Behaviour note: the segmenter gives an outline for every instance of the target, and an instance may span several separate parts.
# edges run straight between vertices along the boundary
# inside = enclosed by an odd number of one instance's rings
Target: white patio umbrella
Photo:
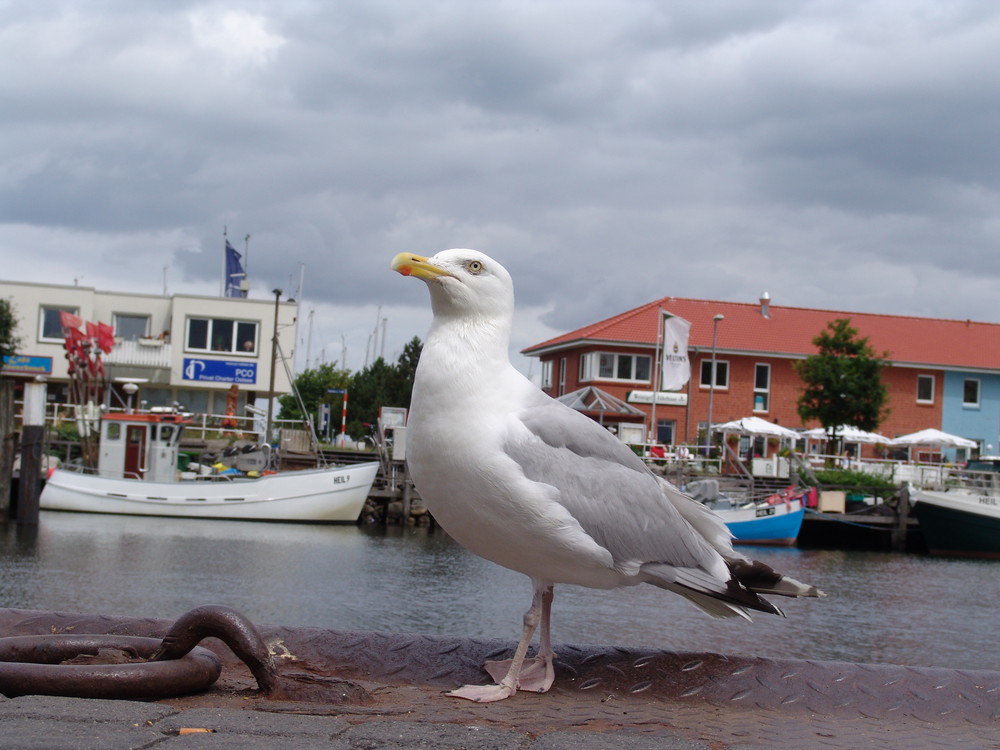
[[[898,437],[890,441],[890,445],[899,447],[922,445],[931,445],[948,447],[971,448],[979,447],[977,442],[933,428],[929,428]]]
[[[836,433],[839,438],[846,442],[872,444],[880,443],[885,444],[889,443],[890,439],[880,434],[863,430],[851,425],[844,425],[836,428]],[[826,439],[827,433],[824,428],[818,427],[801,433],[802,437],[819,440]]]
[[[713,425],[712,430],[718,432],[732,432],[747,435],[760,435],[773,437],[797,439],[800,435],[795,431],[757,417],[747,417],[732,421]]]

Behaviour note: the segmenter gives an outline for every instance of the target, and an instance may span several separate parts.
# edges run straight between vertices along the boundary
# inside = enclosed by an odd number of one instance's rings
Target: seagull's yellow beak
[[[453,274],[431,263],[428,258],[410,253],[399,253],[392,259],[391,269],[405,276],[413,276],[425,280],[433,280],[444,276],[453,277]]]

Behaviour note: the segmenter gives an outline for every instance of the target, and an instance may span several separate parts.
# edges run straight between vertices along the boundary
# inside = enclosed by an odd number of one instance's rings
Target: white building
[[[145,401],[148,406],[165,406],[178,402],[187,411],[211,414],[225,414],[227,393],[234,384],[239,387],[239,416],[245,416],[244,406],[268,395],[271,377],[272,347],[276,313],[279,348],[292,370],[298,303],[293,301],[180,295],[164,296],[102,291],[87,287],[0,281],[0,298],[9,299],[18,322],[15,334],[21,343],[17,355],[5,359],[0,375],[24,381],[43,375],[47,380],[49,402],[67,402],[69,378],[60,312],[66,311],[94,324],[105,323],[114,329],[115,347],[102,358],[111,388],[110,404],[117,407],[128,400],[121,385],[131,381],[140,386],[134,402]],[[277,396],[291,391],[291,385],[279,355],[274,374],[274,391]]]

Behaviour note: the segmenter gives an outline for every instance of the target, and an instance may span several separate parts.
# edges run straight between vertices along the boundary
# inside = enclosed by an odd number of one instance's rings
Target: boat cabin
[[[100,476],[167,482],[175,482],[180,440],[186,420],[182,414],[167,412],[109,414],[102,415],[98,468]]]

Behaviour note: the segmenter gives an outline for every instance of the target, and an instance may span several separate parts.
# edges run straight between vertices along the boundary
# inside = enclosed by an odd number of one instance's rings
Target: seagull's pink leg
[[[553,598],[553,588],[551,585],[546,587],[542,594],[542,614],[539,649],[530,670],[526,669],[522,669],[521,689],[542,693],[550,689],[555,679],[553,662],[556,655],[551,646],[551,609]],[[533,676],[530,683],[527,679],[529,670]],[[539,672],[536,678],[534,672]]]
[[[540,626],[540,642],[538,651],[535,657],[524,660],[519,677],[518,689],[533,692],[544,693],[550,689],[554,681],[554,668],[553,661],[555,657],[551,644],[551,609],[553,597],[553,587],[549,585],[542,588],[540,592],[542,602]],[[499,682],[511,664],[511,660],[485,662],[484,669]]]
[[[549,636],[549,621],[553,595],[552,586],[536,582],[531,608],[524,614],[522,634],[512,659],[499,662],[487,662],[484,668],[496,680],[497,684],[482,686],[467,685],[450,692],[446,695],[472,700],[476,702],[491,702],[501,700],[511,696],[520,688],[544,693],[551,686],[554,675],[552,664],[552,651]],[[542,628],[539,656],[526,662],[525,657],[535,630],[541,620]]]

